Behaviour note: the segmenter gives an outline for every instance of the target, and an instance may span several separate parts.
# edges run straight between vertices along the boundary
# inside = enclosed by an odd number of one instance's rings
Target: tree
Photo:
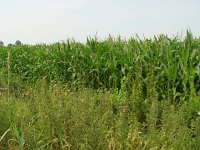
[[[14,45],[10,43],[6,46],[9,48],[10,48]]]
[[[4,47],[4,45],[3,41],[0,41],[0,47]]]
[[[21,45],[22,44],[21,41],[17,40],[15,43],[15,45]]]

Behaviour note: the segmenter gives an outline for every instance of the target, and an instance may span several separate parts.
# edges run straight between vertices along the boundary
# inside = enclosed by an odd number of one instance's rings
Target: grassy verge
[[[37,83],[35,87],[30,87],[22,91],[18,96],[11,94],[8,100],[6,93],[1,92],[0,115],[0,133],[1,137],[0,146],[1,149],[194,149],[198,150],[200,147],[199,143],[200,137],[200,118],[192,108],[199,102],[200,97],[194,97],[193,101],[184,104],[176,108],[174,105],[169,105],[165,101],[159,102],[154,93],[149,99],[148,107],[143,109],[144,106],[138,100],[138,94],[136,90],[134,96],[130,96],[124,91],[111,93],[104,90],[96,90],[81,88],[75,91],[71,91],[67,88],[56,84],[50,86],[42,81]]]

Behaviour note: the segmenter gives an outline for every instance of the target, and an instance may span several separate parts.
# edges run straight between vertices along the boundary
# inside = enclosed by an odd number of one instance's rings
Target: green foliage
[[[172,38],[162,35],[149,39],[142,40],[137,37],[126,40],[110,37],[104,41],[100,41],[96,38],[88,38],[85,44],[79,43],[72,40],[65,42],[48,45],[44,44],[34,45],[15,44],[0,49],[0,149],[110,149],[187,149],[196,150],[200,149],[199,141],[200,139],[200,117],[198,114],[200,110],[200,40],[194,38],[188,30],[187,35],[184,39]]]
[[[66,43],[57,43],[49,45],[32,45],[34,46],[17,44],[10,48],[11,53],[10,64],[10,71],[22,77],[24,82],[34,83],[38,80],[45,79],[49,82],[53,80],[64,84],[68,83],[71,87],[81,85],[97,89],[99,87],[109,89],[121,88],[121,80],[125,77],[128,79],[129,89],[132,89],[135,79],[142,87],[141,89],[145,98],[146,82],[149,77],[149,72],[154,76],[153,81],[156,86],[156,90],[160,99],[164,99],[168,96],[168,101],[172,103],[178,103],[189,99],[190,95],[194,95],[197,94],[200,88],[200,70],[200,43],[199,39],[194,39],[191,33],[187,31],[187,36],[183,39],[174,38],[170,40],[167,36],[161,35],[152,39],[141,40],[138,38],[131,38],[128,40],[122,40],[120,37],[115,39],[111,37],[103,41],[98,41],[97,37],[93,39],[88,38],[86,44],[82,44],[69,39]],[[0,52],[1,58],[0,62],[2,68],[6,67],[7,51],[7,47]],[[180,95],[184,96],[184,98],[180,100]]]

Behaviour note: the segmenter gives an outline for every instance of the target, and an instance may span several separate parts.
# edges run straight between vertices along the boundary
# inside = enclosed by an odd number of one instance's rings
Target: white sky
[[[180,34],[183,30],[185,32],[187,28],[191,29],[195,36],[200,36],[200,0],[0,0],[0,38],[5,44],[14,43],[17,39],[25,43],[48,43],[73,38],[79,41],[85,41],[88,36],[94,36],[97,32],[97,36],[101,39],[106,37],[110,34],[114,36],[120,35],[127,38],[136,34],[143,35],[148,37],[162,33],[172,35]]]

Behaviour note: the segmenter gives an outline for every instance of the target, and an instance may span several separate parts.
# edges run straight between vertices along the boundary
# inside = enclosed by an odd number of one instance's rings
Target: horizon
[[[128,37],[124,37],[120,35],[118,35],[114,36],[110,34],[108,36],[101,38],[103,37],[98,37],[98,34],[96,34],[92,36],[86,36],[85,39],[81,40],[78,40],[72,37],[71,39],[70,37],[64,40],[60,40],[49,42],[44,42],[28,43],[24,43],[23,41],[19,40],[19,39],[15,41],[12,43],[4,43],[4,41],[0,40],[1,41],[3,42],[4,46],[9,46],[7,45],[11,44],[15,45],[17,41],[20,41],[22,44],[27,45],[25,44],[30,45],[45,44],[49,45],[47,44],[52,44],[65,42],[69,41],[67,40],[72,41],[79,42],[84,44],[86,43],[88,38],[91,39],[89,38],[93,39],[97,39],[99,41],[103,41],[110,37],[113,37],[111,38],[116,39],[120,37],[123,40],[128,40],[132,38],[143,40],[148,39],[155,39],[153,38],[158,37],[162,35],[166,36],[173,39],[173,38],[177,38],[181,40],[185,38],[187,35],[187,31],[188,31],[192,34],[193,38],[200,38],[200,36],[195,36],[191,30],[190,29],[186,29],[186,30],[179,33],[177,31],[177,34],[169,35],[170,34],[165,34],[161,33],[157,35],[153,35],[149,36],[148,37],[143,35],[139,35],[136,33],[133,35],[127,38]]]

